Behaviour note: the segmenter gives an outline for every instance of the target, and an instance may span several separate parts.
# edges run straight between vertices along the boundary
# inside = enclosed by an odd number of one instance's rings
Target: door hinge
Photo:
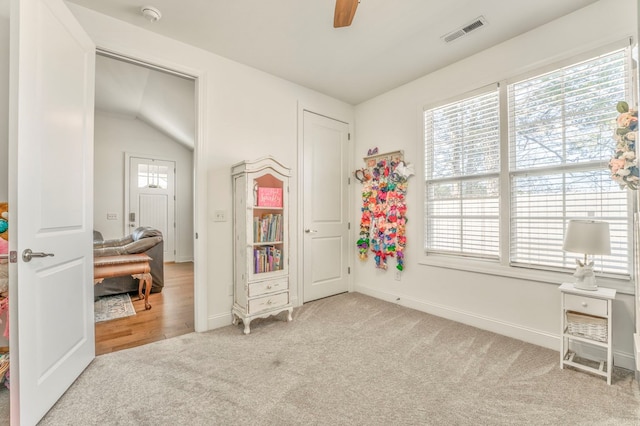
[[[348,181],[348,185],[352,184],[351,183],[351,180],[349,176]]]
[[[350,266],[349,268],[348,266],[348,274],[350,274],[351,270]]]
[[[350,230],[351,229],[350,224],[350,222],[348,222],[348,230]]]
[[[351,136],[349,132],[348,135],[348,140],[351,140]]]
[[[174,256],[176,254],[176,250],[174,250],[173,252]]]

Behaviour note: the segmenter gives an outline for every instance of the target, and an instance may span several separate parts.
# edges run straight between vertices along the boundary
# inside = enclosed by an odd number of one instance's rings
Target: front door
[[[303,301],[306,302],[348,291],[348,244],[349,240],[348,217],[348,139],[349,133],[348,124],[306,111],[303,117],[303,239]]]
[[[33,425],[37,423],[94,358],[94,345],[92,222],[93,190],[93,125],[95,46],[68,9],[62,0],[11,0],[11,43],[10,70],[9,168],[10,250],[14,258],[10,264],[10,329],[11,424]]]
[[[155,159],[131,156],[129,160],[129,211],[128,220],[130,231],[139,226],[149,226],[161,231],[164,239],[164,262],[175,261],[175,167],[175,162]]]

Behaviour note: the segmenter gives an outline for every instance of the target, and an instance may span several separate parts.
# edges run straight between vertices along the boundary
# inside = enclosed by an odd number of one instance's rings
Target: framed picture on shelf
[[[259,187],[257,191],[257,205],[260,207],[282,207],[282,188],[273,188]]]

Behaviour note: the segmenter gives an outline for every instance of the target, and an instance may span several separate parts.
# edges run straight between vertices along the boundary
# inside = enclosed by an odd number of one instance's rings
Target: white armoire
[[[233,192],[234,268],[234,302],[232,310],[233,324],[243,321],[244,333],[249,334],[251,321],[256,318],[264,318],[287,311],[287,321],[291,321],[293,308],[290,297],[289,266],[289,231],[288,227],[289,211],[288,198],[290,170],[272,157],[266,157],[253,161],[244,161],[232,166]]]

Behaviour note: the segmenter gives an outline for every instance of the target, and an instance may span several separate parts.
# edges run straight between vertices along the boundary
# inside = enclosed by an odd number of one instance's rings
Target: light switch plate
[[[118,218],[118,217],[117,213],[107,213],[107,220],[117,220]]]
[[[214,216],[213,220],[216,222],[223,222],[227,221],[227,214],[226,210],[215,210],[214,212]]]

